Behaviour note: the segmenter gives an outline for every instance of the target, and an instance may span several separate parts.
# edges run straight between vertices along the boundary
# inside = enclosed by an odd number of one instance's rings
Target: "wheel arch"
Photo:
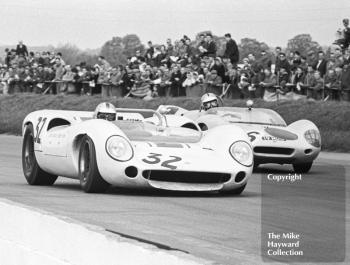
[[[22,128],[22,136],[24,136],[25,131],[27,127],[27,126],[31,125],[34,126],[32,121],[25,121]]]

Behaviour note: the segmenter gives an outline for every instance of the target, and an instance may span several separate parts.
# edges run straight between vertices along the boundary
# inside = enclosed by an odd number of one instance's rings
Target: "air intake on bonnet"
[[[289,148],[271,147],[258,146],[254,148],[254,151],[255,153],[270,154],[287,155],[291,155],[294,151],[294,149],[293,148]]]
[[[186,183],[222,183],[226,182],[230,180],[231,176],[230,174],[222,173],[195,172],[189,171],[178,171],[156,170],[146,170],[142,172],[142,176],[146,179],[157,181],[173,182]]]

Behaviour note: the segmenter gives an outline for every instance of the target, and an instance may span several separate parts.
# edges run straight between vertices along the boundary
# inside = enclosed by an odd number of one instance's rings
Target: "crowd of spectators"
[[[228,32],[225,36],[226,43],[223,55],[218,53],[217,44],[210,33],[201,35],[199,41],[193,42],[186,36],[174,43],[168,38],[165,45],[155,45],[149,40],[145,52],[136,51],[134,56],[130,57],[126,65],[111,65],[102,55],[98,59],[98,63],[92,66],[82,63],[72,66],[65,64],[62,54],[50,52],[28,52],[26,46],[20,41],[15,50],[6,50],[5,64],[0,67],[0,94],[23,92],[63,94],[74,93],[91,95],[101,93],[103,97],[133,97],[147,99],[155,97],[201,96],[204,92],[210,92],[226,98],[262,98],[270,93],[288,94],[292,92],[317,100],[325,99],[342,100],[350,100],[350,48],[338,47],[334,49],[326,56],[325,51],[311,52],[301,55],[299,51],[283,52],[280,47],[276,47],[273,53],[262,51],[258,54],[250,54],[239,63],[239,51],[236,43]]]

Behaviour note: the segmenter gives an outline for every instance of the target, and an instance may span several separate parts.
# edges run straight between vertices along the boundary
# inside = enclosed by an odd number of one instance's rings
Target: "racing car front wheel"
[[[244,185],[238,188],[230,190],[226,190],[220,191],[221,194],[226,195],[240,195],[244,190],[246,186],[246,182]]]
[[[24,175],[28,184],[33,185],[53,185],[57,178],[57,176],[48,173],[41,169],[36,159],[34,149],[34,132],[33,125],[29,123],[26,127],[23,139],[22,152],[22,166]]]
[[[294,171],[297,173],[305,173],[309,172],[310,168],[311,169],[313,162],[308,162],[310,163],[303,163],[293,164]]]
[[[88,193],[102,193],[106,191],[110,185],[110,184],[105,181],[101,176],[99,172],[96,160],[96,156],[95,147],[93,142],[90,137],[84,136],[81,143],[79,153],[79,174],[80,184],[83,190]]]

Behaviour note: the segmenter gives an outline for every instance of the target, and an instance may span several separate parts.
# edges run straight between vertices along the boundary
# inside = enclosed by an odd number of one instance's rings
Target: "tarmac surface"
[[[105,194],[87,194],[81,191],[78,180],[59,178],[54,185],[49,187],[37,186],[28,186],[22,173],[21,156],[22,137],[0,135],[0,197],[84,222],[104,227],[107,231],[155,245],[168,250],[176,249],[203,258],[214,261],[215,264],[269,264],[271,260],[261,259],[261,240],[262,222],[270,229],[291,231],[291,223],[274,216],[274,212],[269,208],[272,218],[261,213],[265,207],[274,203],[278,204],[273,195],[270,199],[266,192],[275,190],[273,184],[261,180],[271,173],[278,175],[292,173],[292,166],[266,165],[259,167],[249,181],[246,189],[241,196],[226,196],[210,193],[206,194],[124,190],[112,188]],[[331,187],[338,195],[325,193],[321,196],[310,197],[313,193],[303,189],[284,189],[284,197],[296,202],[287,204],[284,209],[295,214],[295,206],[299,211],[308,213],[308,218],[301,218],[297,227],[307,227],[312,222],[327,219],[326,225],[333,221],[326,218],[336,216],[339,223],[344,223],[343,236],[340,229],[334,231],[334,240],[347,251],[345,264],[349,264],[349,252],[343,244],[350,246],[349,232],[344,236],[345,231],[350,231],[349,205],[346,201],[350,194],[349,182],[350,178],[350,154],[330,153],[323,152],[316,161],[310,173],[302,175],[308,188],[316,188]],[[325,255],[322,248],[314,248],[313,253],[314,257]],[[310,233],[319,234],[320,225],[310,226]],[[301,202],[312,200],[312,205]]]

